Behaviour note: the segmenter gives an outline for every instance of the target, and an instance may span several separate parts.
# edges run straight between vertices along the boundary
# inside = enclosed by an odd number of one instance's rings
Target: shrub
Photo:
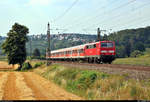
[[[144,52],[138,51],[140,50],[135,50],[135,51],[131,53],[131,57],[138,57],[144,54],[142,53]]]
[[[31,69],[32,67],[30,63],[29,62],[25,62],[24,64],[23,62],[23,65],[21,69],[21,71]]]
[[[81,74],[80,78],[77,80],[77,87],[83,89],[87,89],[88,87],[92,87],[90,86],[94,83],[97,78],[97,73],[93,71],[82,71]]]
[[[34,67],[35,68],[36,68],[44,64],[44,62],[39,62],[35,64]]]
[[[67,80],[71,80],[75,79],[75,78],[79,71],[74,69],[65,69],[65,70],[58,72],[57,76],[60,77],[62,77]]]
[[[132,96],[136,96],[137,92],[137,90],[136,86],[132,86],[130,92],[131,97]]]

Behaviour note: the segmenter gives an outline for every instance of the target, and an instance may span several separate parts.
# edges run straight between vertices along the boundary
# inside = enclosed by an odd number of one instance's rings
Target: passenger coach
[[[51,56],[48,56],[48,53],[46,56],[47,60],[49,58],[51,60],[60,60],[77,61],[81,60],[86,61],[88,61],[90,63],[111,63],[115,58],[116,51],[115,48],[115,43],[112,41],[100,41],[98,42],[90,43],[82,45],[66,48],[52,51],[51,52]]]

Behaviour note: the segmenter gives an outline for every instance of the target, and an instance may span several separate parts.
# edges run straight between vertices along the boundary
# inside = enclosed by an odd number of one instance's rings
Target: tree
[[[108,37],[105,33],[102,39],[103,40],[108,40]]]
[[[130,43],[127,42],[125,46],[125,52],[128,57],[130,57],[131,50],[131,46]]]
[[[2,45],[3,52],[7,55],[8,63],[9,64],[13,64],[11,65],[18,64],[20,65],[18,69],[19,70],[21,70],[22,66],[22,65],[26,59],[26,42],[28,41],[27,34],[29,33],[29,29],[26,26],[18,24],[19,23],[15,23],[12,27],[12,28],[7,34],[8,37],[6,39]]]
[[[145,52],[145,48],[143,43],[139,42],[138,41],[135,45],[135,50],[138,50],[143,52],[144,50]]]
[[[123,58],[126,56],[126,52],[124,51],[126,51],[124,46],[122,44],[121,46],[117,46],[116,49],[116,57]]]
[[[39,58],[41,54],[40,53],[39,49],[35,48],[33,52],[33,57],[35,58]]]
[[[137,57],[143,55],[143,53],[141,51],[137,50],[136,50],[131,53],[131,57]]]

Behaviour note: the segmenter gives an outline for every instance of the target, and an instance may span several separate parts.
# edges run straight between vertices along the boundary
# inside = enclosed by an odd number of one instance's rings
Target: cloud
[[[30,0],[29,3],[31,5],[47,5],[52,1],[50,0]]]

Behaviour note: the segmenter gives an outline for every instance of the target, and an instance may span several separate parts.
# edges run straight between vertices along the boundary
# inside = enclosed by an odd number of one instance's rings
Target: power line
[[[137,0],[134,0],[130,1],[119,6],[113,9],[106,13],[114,12],[112,11],[119,10],[121,8],[122,8],[129,5],[130,4],[136,1]],[[107,22],[105,21],[109,21],[110,17],[109,19],[105,19],[102,21],[95,24],[89,26],[88,28],[92,26],[94,26],[100,23],[106,22],[105,23]],[[97,15],[96,17],[98,17]],[[115,17],[116,17],[116,16],[115,15]],[[114,18],[114,17],[113,16],[113,18]],[[117,18],[118,18],[118,17],[117,16]],[[111,17],[111,19],[112,19],[112,18]]]
[[[138,18],[136,18],[135,20],[135,18],[130,20],[125,23],[121,24],[120,22],[120,25],[124,25],[129,24],[132,22],[133,25],[133,22],[138,21],[140,21],[142,17]],[[136,9],[137,10],[143,8],[148,5],[150,4],[150,2],[147,2],[149,3],[145,3],[144,5],[141,5],[134,9]],[[115,23],[115,26],[110,27],[113,28],[114,28],[119,25]],[[134,15],[135,15],[135,14],[134,13]]]
[[[63,18],[72,8],[79,0],[75,0],[71,5],[71,6],[64,11],[64,13],[63,13],[54,20],[54,22],[55,22]]]
[[[80,20],[87,17],[87,15],[83,15],[82,17],[80,16],[73,21],[76,23],[80,22],[78,21]],[[99,11],[104,8],[105,8],[105,5],[101,6],[97,6],[99,7],[95,10],[95,12]],[[115,2],[113,1],[109,2],[112,4]],[[71,23],[69,22],[70,23],[66,25],[72,26],[73,25],[68,25]],[[91,10],[91,9],[90,8],[90,10]],[[88,10],[88,12],[89,12],[89,11]]]
[[[73,26],[81,24],[81,22],[88,21],[91,19],[95,18],[96,17],[102,13],[102,12],[97,15],[93,17],[90,17],[90,16],[83,19],[82,20],[80,23],[78,19],[77,19],[74,25],[69,25],[68,29],[69,28]],[[98,9],[94,12],[99,12],[101,10]],[[102,9],[106,6],[102,6],[101,9]],[[111,2],[112,5],[114,2]],[[77,23],[76,24],[76,22],[77,22]]]
[[[110,22],[114,21],[119,18],[120,20],[120,17],[126,17],[123,15],[121,15],[121,13],[117,15],[116,14],[113,18],[112,16],[110,21],[108,18],[105,22],[104,21],[105,25],[107,21]],[[149,4],[150,3],[146,3],[144,4],[139,6],[133,9],[136,9],[136,11],[139,9],[143,8]],[[104,24],[101,22],[97,22],[102,24]],[[119,22],[115,22],[115,24],[117,23]],[[125,13],[124,11],[123,13]],[[127,10],[127,12],[128,12],[128,11]],[[132,12],[131,11],[131,13],[132,13]],[[129,14],[128,13],[128,15],[129,15]]]
[[[127,2],[105,13],[105,12],[102,13],[106,14],[115,11],[115,10],[119,10],[119,8],[125,7],[126,6],[134,2],[137,0],[131,0],[131,1]],[[100,14],[97,15],[93,17],[89,17],[83,20],[85,22],[85,21],[90,21],[90,19],[98,18],[98,17]],[[83,25],[83,23],[81,24],[81,22],[79,22],[76,25],[82,26],[81,25]],[[90,25],[90,26],[86,23],[86,25],[88,25],[89,26],[88,28],[90,28],[91,26],[94,26],[96,24]],[[75,25],[73,25],[71,27],[75,26]],[[97,24],[99,24],[97,23]],[[70,28],[70,27],[69,27]]]

